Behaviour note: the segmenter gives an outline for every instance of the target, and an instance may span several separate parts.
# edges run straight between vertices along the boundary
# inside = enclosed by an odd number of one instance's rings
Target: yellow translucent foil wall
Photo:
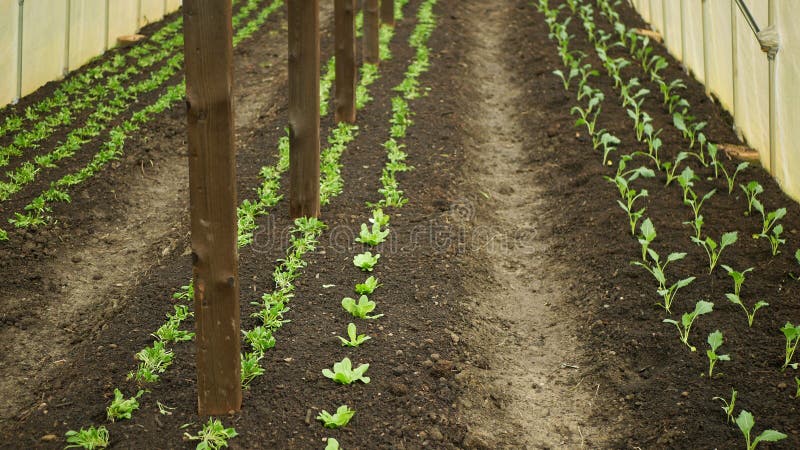
[[[704,83],[708,89],[733,116],[738,130],[751,147],[758,149],[762,165],[771,172],[785,191],[796,200],[800,200],[800,124],[800,13],[800,0],[745,0],[758,25],[763,29],[770,25],[769,12],[770,2],[774,9],[775,25],[780,36],[781,48],[775,61],[775,115],[770,119],[770,74],[768,61],[746,21],[733,0],[631,0],[643,19],[664,37],[665,45],[672,55],[683,62],[695,78]],[[772,143],[770,137],[771,124],[774,130]]]
[[[118,36],[136,33],[143,26],[161,20],[165,15],[177,10],[182,3],[178,0],[0,0],[0,65],[3,69],[3,75],[0,79],[0,106],[5,105],[33,92],[49,81],[60,79],[67,73],[80,67],[109,48],[116,46]],[[20,18],[23,27],[20,31]]]

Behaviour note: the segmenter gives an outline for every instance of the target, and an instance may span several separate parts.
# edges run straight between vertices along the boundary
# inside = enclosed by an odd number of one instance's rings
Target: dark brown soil
[[[562,66],[542,16],[525,0],[504,0],[486,20],[507,20],[502,46],[507,72],[497,81],[520,95],[512,105],[518,120],[489,143],[517,142],[522,159],[497,162],[533,187],[523,188],[463,179],[492,169],[466,160],[481,130],[467,129],[481,109],[481,90],[467,81],[471,38],[498,28],[475,29],[476,0],[463,12],[459,0],[438,1],[439,25],[430,42],[432,68],[421,80],[429,95],[412,102],[415,123],[405,141],[414,170],[399,177],[410,204],[392,213],[393,241],[383,244],[376,275],[384,285],[373,297],[385,317],[362,327],[374,339],[355,351],[340,347],[334,335],[343,333],[349,318],[338,304],[362,275],[349,261],[360,248],[352,240],[368,213],[364,202],[376,200],[393,91],[412,55],[407,42],[419,0],[412,0],[391,47],[395,58],[381,65],[381,79],[371,88],[375,101],[359,114],[360,133],[343,157],[344,192],[322,211],[328,228],[301,279],[276,348],[267,354],[267,375],[257,378],[246,393],[242,412],[221,419],[239,433],[231,448],[324,448],[323,437],[336,436],[345,448],[523,448],[542,419],[549,441],[528,448],[740,448],[743,439],[712,398],[739,390],[738,406],[756,415],[756,431],[774,427],[790,437],[768,448],[800,448],[793,370],[781,371],[784,339],[778,328],[800,316],[797,300],[800,283],[788,277],[800,271],[794,259],[800,210],[759,167],[740,174],[740,181],[758,180],[767,190],[760,198],[767,208],[788,207],[783,253],[771,258],[767,242],[750,238],[760,225],[756,217],[744,217],[746,203],[738,186],[730,197],[720,180],[706,180],[711,173],[692,160],[700,193],[717,186],[718,192],[703,208],[706,232],[716,238],[724,231],[739,230],[739,242],[724,251],[720,262],[739,268],[754,267],[742,290],[746,303],[768,300],[749,329],[743,312],[723,298],[732,283],[719,267],[709,276],[706,254],[689,240],[691,230],[682,224],[690,215],[675,184],[665,188],[663,176],[635,183],[651,192],[644,205],[659,234],[653,248],[661,254],[684,250],[689,256],[669,268],[670,278],[694,275],[698,280],[678,293],[673,318],[704,298],[715,303],[715,312],[697,320],[689,340],[699,349],[691,354],[658,305],[653,278],[629,262],[641,257],[623,211],[616,206],[617,190],[601,176],[612,174],[568,111],[576,100],[550,72]],[[124,376],[136,366],[131,356],[153,340],[150,336],[171,309],[171,293],[187,282],[192,269],[188,253],[182,107],[163,114],[126,145],[127,155],[78,189],[71,204],[53,208],[58,224],[27,233],[16,233],[0,248],[2,336],[31,336],[30,347],[3,345],[0,376],[19,380],[13,411],[2,413],[2,448],[62,448],[65,430],[106,423],[115,448],[192,448],[183,438],[183,424],[194,433],[205,419],[195,413],[193,345],[176,345],[174,366],[153,386],[133,420],[107,424],[104,411],[114,388],[137,389]],[[260,166],[273,163],[277,140],[285,126],[284,17],[281,12],[236,51],[240,199],[251,197]],[[492,223],[493,196],[512,195],[515,189],[536,194],[516,207],[534,233],[513,234],[537,249],[520,269],[509,266],[505,275],[519,273],[515,294],[543,292],[515,304],[545,301],[547,324],[521,331],[526,319],[497,321],[475,306],[476,286],[488,286],[481,303],[513,306],[498,284],[514,278],[496,278],[495,266],[465,235]],[[547,386],[521,385],[485,392],[485,403],[466,407],[463,399],[484,398],[478,379],[459,375],[479,371],[484,380],[520,365],[512,361],[548,339],[559,343],[577,372],[557,379],[561,389],[591,392],[591,404],[580,411],[553,395],[538,395],[526,414],[512,397]],[[290,225],[285,202],[260,221],[255,243],[240,253],[243,318],[253,311],[248,304],[270,289],[272,268],[285,249]],[[638,150],[631,125],[607,76],[590,80],[607,94],[600,125],[621,138],[620,153]],[[706,133],[715,143],[736,141],[726,114],[703,94],[702,85],[688,81],[692,114],[710,123]],[[319,373],[345,356],[370,364],[368,385],[336,386]],[[664,126],[664,155],[674,156],[685,145],[656,98],[645,105],[658,126]],[[733,360],[719,363],[713,380],[706,378],[705,337],[717,328],[726,334],[722,349]],[[345,402],[358,411],[350,426],[338,431],[325,430],[314,417]],[[93,300],[54,322],[51,309],[82,296]],[[491,435],[473,433],[486,415],[495,415],[499,424]],[[594,54],[581,29],[575,26],[572,47]],[[43,177],[39,188],[77,166],[76,162]],[[643,25],[631,8],[620,7],[626,24]],[[673,58],[664,76],[687,78]],[[563,430],[551,426],[566,407],[571,415]],[[160,415],[155,401],[176,408],[171,415]],[[463,206],[480,202],[477,219]],[[514,433],[507,429],[527,420],[532,425]],[[645,78],[634,66],[624,75]],[[539,414],[544,407],[554,410],[551,418]],[[324,48],[330,53],[330,37],[326,32]],[[483,335],[490,346],[475,344]]]

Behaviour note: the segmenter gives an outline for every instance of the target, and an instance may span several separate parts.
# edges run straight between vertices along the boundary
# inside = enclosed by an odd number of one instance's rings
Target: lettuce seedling
[[[389,229],[381,230],[379,224],[372,224],[371,231],[367,225],[362,223],[359,236],[354,241],[362,243],[372,246],[376,246],[381,243],[384,242],[390,233]]]
[[[353,261],[354,265],[360,268],[364,271],[371,272],[378,261],[380,254],[372,255],[372,253],[368,251],[361,254],[354,256]]]
[[[764,192],[764,188],[756,181],[751,181],[746,185],[740,185],[740,187],[744,192],[747,198],[748,202],[748,209],[745,215],[749,216],[752,212],[753,207],[754,203],[757,199],[756,196]]]
[[[373,311],[376,307],[376,303],[368,299],[367,295],[361,295],[357,302],[355,299],[348,297],[343,298],[341,304],[343,308],[355,317],[365,319],[376,319],[382,317],[383,314],[368,316],[367,314]]]
[[[729,361],[730,357],[726,354],[722,355],[718,355],[716,352],[719,347],[723,344],[723,335],[721,331],[717,330],[708,335],[707,341],[710,347],[707,351],[707,355],[709,362],[709,368],[708,375],[710,379],[713,375],[713,371],[717,361]]]
[[[321,421],[322,421],[325,428],[336,429],[346,426],[354,415],[356,411],[351,409],[346,405],[342,405],[337,409],[336,413],[332,414],[323,409],[316,418]]]
[[[136,371],[130,372],[127,377],[129,379],[134,379],[140,382],[156,382],[159,378],[159,374],[165,372],[167,368],[171,365],[174,355],[172,351],[166,350],[164,341],[155,341],[152,347],[146,347],[135,355],[135,358],[140,361]]]
[[[788,322],[780,329],[785,337],[785,361],[782,367],[784,369],[789,366],[795,369],[798,367],[798,363],[790,364],[792,360],[800,339],[800,323],[796,326],[789,322]]]
[[[332,370],[326,368],[322,370],[322,374],[326,377],[340,384],[351,384],[357,381],[360,381],[366,384],[370,383],[370,378],[364,376],[369,367],[369,364],[362,364],[353,370],[352,363],[346,356],[342,361],[335,363]]]
[[[340,445],[338,441],[334,438],[327,438],[325,450],[340,450]]]
[[[184,433],[184,437],[189,440],[197,440],[201,441],[196,448],[198,450],[216,450],[224,447],[228,447],[228,440],[238,436],[238,434],[233,427],[226,429],[219,419],[209,418],[208,424],[207,422],[195,437],[188,433]]]
[[[688,346],[692,352],[696,352],[696,347],[692,346],[688,341],[690,331],[694,321],[698,316],[712,312],[714,303],[701,300],[696,303],[695,309],[692,312],[683,314],[680,323],[671,319],[664,319],[663,322],[675,325],[679,332],[680,340]]]
[[[371,276],[366,279],[364,283],[356,284],[355,288],[355,292],[361,295],[368,295],[373,293],[377,288],[381,286],[381,285],[378,281],[374,276]]]
[[[271,330],[263,326],[255,326],[252,330],[246,331],[242,330],[245,340],[256,353],[260,353],[262,354],[276,345],[276,340],[273,335]]]
[[[353,347],[358,347],[363,343],[372,338],[368,336],[363,334],[357,334],[356,325],[353,323],[349,323],[347,329],[349,339],[346,339],[340,336],[336,336],[341,340],[342,346]]]
[[[647,250],[650,244],[657,236],[655,228],[650,218],[646,218],[640,226],[640,236],[638,237],[638,241],[642,248],[642,260],[645,261],[647,260]]]
[[[755,450],[759,442],[774,442],[787,438],[786,434],[771,429],[763,430],[751,443],[751,431],[754,425],[754,419],[752,414],[746,410],[742,410],[737,418],[735,422],[745,437],[747,450]]]
[[[372,218],[368,221],[374,225],[382,227],[388,226],[390,218],[389,214],[385,214],[381,208],[378,208],[372,211]]]
[[[736,242],[738,238],[738,233],[735,231],[733,232],[724,233],[721,237],[719,244],[711,238],[707,236],[705,240],[698,239],[694,236],[691,237],[692,241],[704,248],[709,258],[709,273],[711,273],[716,265],[723,250],[728,246]]]
[[[78,431],[70,430],[65,433],[67,445],[65,448],[82,448],[90,450],[105,448],[109,445],[109,433],[105,426],[96,427],[92,426],[87,429],[82,428]]]
[[[255,378],[264,374],[266,370],[260,365],[260,361],[263,357],[263,353],[257,352],[249,352],[240,354],[241,366],[240,380],[243,388],[248,389],[249,385]]]
[[[138,399],[144,392],[143,390],[139,390],[136,395],[130,398],[126,399],[123,394],[119,389],[115,388],[114,393],[114,398],[111,403],[107,408],[107,419],[113,422],[117,419],[131,419],[132,413],[135,410],[139,409]]]
[[[713,397],[712,400],[718,400],[722,401],[724,405],[722,408],[726,414],[728,424],[732,420],[734,411],[735,404],[738,393],[735,389],[732,388],[732,395],[730,401],[726,400],[725,398],[719,397]]]

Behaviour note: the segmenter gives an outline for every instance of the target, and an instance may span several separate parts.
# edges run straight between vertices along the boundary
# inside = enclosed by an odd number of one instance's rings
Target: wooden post
[[[394,0],[381,0],[380,13],[380,19],[382,23],[391,26],[395,26],[394,7]]]
[[[242,398],[240,374],[240,318],[237,237],[236,165],[231,94],[233,85],[232,58],[231,2],[214,0],[183,0],[185,48],[186,101],[187,105],[191,231],[197,347],[196,355],[198,408],[199,415],[219,415],[240,409]]]
[[[319,0],[288,0],[288,67],[290,150],[290,214],[291,218],[306,217],[319,217],[320,211],[320,141],[319,86],[320,64],[319,15]]]
[[[380,24],[379,17],[379,0],[364,0],[363,7],[363,60],[365,63],[378,64],[380,60],[379,57],[379,28]]]
[[[355,20],[356,0],[335,0],[335,114],[335,122],[356,123],[356,104],[355,99],[357,76],[355,57],[356,51],[355,26]]]

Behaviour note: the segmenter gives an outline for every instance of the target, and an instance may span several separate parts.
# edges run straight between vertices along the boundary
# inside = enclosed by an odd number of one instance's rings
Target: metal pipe
[[[776,175],[777,166],[776,165],[778,140],[777,131],[777,91],[776,68],[776,60],[777,54],[771,57],[768,53],[769,71],[769,144],[770,166],[770,173]],[[776,13],[776,8],[773,0],[768,0],[768,26],[774,26],[777,20]]]
[[[12,103],[17,103],[22,95],[23,54],[23,34],[24,0],[18,0],[18,25],[17,60],[17,76],[16,97]]]
[[[738,110],[737,105],[737,98],[738,72],[737,55],[738,51],[737,38],[737,20],[736,9],[734,0],[731,0],[731,29],[732,65],[732,85],[733,107],[732,116],[734,120],[733,128],[737,135],[740,133],[736,124],[736,114]]]
[[[740,11],[741,11],[754,34],[757,35],[760,31],[760,30],[755,20],[746,4],[745,5],[744,0],[734,0],[736,3]]]

